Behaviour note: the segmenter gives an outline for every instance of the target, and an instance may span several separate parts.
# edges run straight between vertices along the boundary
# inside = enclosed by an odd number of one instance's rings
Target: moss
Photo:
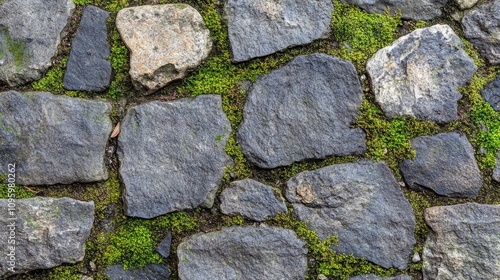
[[[14,188],[15,199],[19,199],[35,197],[35,193],[23,187],[16,184]],[[9,194],[8,189],[9,191],[9,186],[6,180],[8,175],[4,174],[0,176],[0,199],[5,199],[9,198]]]
[[[222,217],[224,225],[224,226],[228,227],[233,226],[239,226],[243,225],[245,220],[244,219],[242,216],[238,215],[233,217],[225,216]]]
[[[90,0],[73,0],[73,2],[75,5],[79,5],[83,6],[91,4],[94,4],[92,3],[96,1]]]
[[[8,28],[4,27],[0,27],[0,34],[2,34],[0,37],[5,37],[8,50],[8,51],[12,56],[13,61],[16,66],[19,67],[23,65],[26,54],[27,46],[25,41],[19,40],[12,38],[8,29]],[[2,48],[0,55],[0,59],[6,57],[6,54]]]
[[[115,23],[116,17],[111,15],[108,19],[108,30],[110,30],[109,42],[110,44],[110,60],[112,68],[115,74],[114,79],[111,83],[107,92],[106,96],[114,100],[116,100],[124,96],[130,90],[131,84],[130,77],[128,73],[129,65],[129,52],[127,48],[122,41],[118,31],[116,28]],[[112,3],[107,4],[112,6]],[[125,2],[120,4],[125,4],[126,0]]]
[[[60,279],[69,280],[79,280],[83,276],[79,270],[80,266],[76,265],[64,265],[56,267],[50,274],[49,274],[47,278],[51,280],[62,280]]]

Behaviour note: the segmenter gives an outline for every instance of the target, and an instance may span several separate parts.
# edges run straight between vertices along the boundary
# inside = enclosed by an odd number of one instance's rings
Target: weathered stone
[[[495,111],[500,111],[500,76],[499,76],[492,82],[486,86],[484,90],[480,91],[483,97],[492,107]]]
[[[170,230],[157,247],[156,246],[156,251],[165,258],[167,258],[170,254],[171,245],[172,239],[172,233]]]
[[[274,193],[271,187],[250,179],[232,182],[229,188],[224,189],[220,197],[221,203],[220,207],[223,214],[230,215],[241,215],[247,218],[257,221],[263,221],[269,217],[275,216],[280,212],[287,212],[286,206],[283,200],[276,198]]]
[[[220,280],[231,279],[268,279],[304,279],[307,266],[307,250],[305,246],[305,242],[297,238],[296,234],[291,230],[274,227],[253,227],[238,227],[224,228],[220,231],[203,234],[197,234],[187,238],[178,246],[177,253],[178,257],[179,279],[183,280],[190,279],[216,279]]]
[[[497,156],[496,161],[497,162],[493,171],[493,179],[498,182],[500,182],[500,149],[499,152]]]
[[[500,206],[470,203],[456,205],[433,207],[425,210],[425,220],[431,229],[424,244],[423,257],[423,279],[497,279],[500,274]]]
[[[470,10],[466,11],[462,21],[463,28],[465,37],[475,45],[483,56],[493,65],[500,65],[500,0],[495,0],[491,1],[486,1]]]
[[[367,63],[367,70],[371,78],[376,100],[384,111],[387,117],[392,117],[398,115],[407,115],[443,123],[451,122],[457,119],[457,101],[462,97],[457,88],[466,84],[478,68],[463,49],[463,43],[448,25],[435,25],[430,27],[416,30],[409,34],[398,39],[392,45],[378,51]]]
[[[455,0],[455,1],[459,7],[459,8],[463,10],[472,8],[478,1],[479,0]]]
[[[50,1],[42,0],[2,0],[0,3],[0,81],[4,82],[11,86],[18,86],[41,78],[43,74],[52,64],[51,60],[56,54],[59,43],[64,35],[62,32],[68,23],[74,10],[75,6],[72,0],[54,0]]]
[[[348,280],[411,280],[411,278],[407,275],[401,275],[394,277],[381,277],[377,276],[374,274],[364,274],[366,275],[361,275],[354,277],[353,277]]]
[[[85,202],[67,198],[57,198],[35,197],[35,198],[15,200],[14,216],[8,214],[7,209],[11,207],[8,199],[0,199],[0,209],[5,209],[4,214],[0,216],[0,238],[5,241],[4,252],[0,256],[0,278],[15,274],[24,273],[32,270],[53,268],[64,263],[76,263],[83,260],[85,253],[85,243],[90,233],[94,218],[94,201]],[[15,267],[13,272],[8,268],[11,267],[10,258],[7,254],[12,250],[7,246],[15,246]],[[8,236],[14,236],[15,233],[15,244],[7,243]]]
[[[472,197],[478,194],[482,186],[483,182],[480,171],[475,158],[473,148],[465,136],[453,131],[452,133],[443,133],[432,136],[424,136],[415,138],[411,140],[411,146],[416,152],[416,158],[413,160],[408,159],[403,162],[400,167],[404,179],[410,188],[418,190],[427,189],[433,190],[436,194],[452,197]]]
[[[151,218],[178,210],[195,208],[199,206],[211,207],[224,172],[224,168],[233,163],[224,150],[231,131],[231,126],[222,109],[221,97],[214,95],[203,95],[193,99],[183,99],[171,102],[151,102],[130,108],[121,126],[121,132],[118,140],[119,144],[118,155],[121,162],[120,171],[126,190],[124,199],[126,215],[145,218]]]
[[[415,241],[414,235],[415,225],[415,219],[412,208],[404,196],[399,185],[388,167],[383,163],[377,163],[365,160],[357,163],[351,163],[328,166],[314,171],[303,172],[292,178],[287,182],[286,191],[286,198],[293,203],[294,212],[298,219],[303,221],[323,239],[331,235],[338,236],[338,245],[331,247],[338,252],[362,257],[385,268],[395,267],[399,269],[406,269]]]
[[[258,78],[249,91],[244,110],[243,121],[240,126],[237,137],[245,156],[253,163],[262,168],[273,168],[279,166],[284,166],[300,160],[315,158],[319,159],[331,155],[339,155],[362,154],[366,151],[365,134],[361,129],[351,127],[357,118],[363,95],[355,68],[351,63],[325,54],[315,54],[306,56],[299,56],[282,68],[274,71],[264,77]]]
[[[108,12],[94,6],[86,6],[83,11],[79,27],[75,37],[72,42],[72,46],[63,81],[65,88],[69,90],[79,90],[102,91],[106,89],[109,85],[111,77],[111,64],[109,59],[110,49],[107,39],[108,35],[106,21],[109,15]]]
[[[228,32],[234,61],[245,61],[257,57],[262,57],[293,46],[308,44],[316,39],[328,37],[330,32],[330,24],[332,16],[333,6],[331,0],[290,0],[282,1],[228,0],[225,9],[228,20]]]
[[[21,93],[14,91],[0,93],[0,174],[7,173],[7,164],[16,164],[16,179],[18,184],[29,185],[36,185],[67,184],[75,182],[90,182],[108,179],[108,175],[104,161],[105,148],[112,125],[109,115],[111,108],[109,103],[55,95],[45,92],[29,92]]]
[[[130,74],[135,88],[149,94],[161,88],[171,82],[185,77],[188,72],[200,65],[202,61],[208,57],[212,47],[212,42],[202,17],[195,9],[186,4],[167,4],[165,5],[149,5],[133,7],[123,9],[117,14],[116,25],[124,42],[130,50],[131,54],[130,63]]]
[[[428,20],[443,15],[441,10],[446,4],[448,0],[414,0],[410,1],[406,0],[342,0],[340,1],[356,5],[372,13],[384,14],[388,7],[393,15],[397,11],[401,11],[403,18],[418,20]]]
[[[156,280],[168,280],[170,276],[170,272],[169,268],[165,265],[159,264],[149,264],[142,268],[129,269],[125,270],[122,265],[114,265],[107,267],[106,274],[110,280],[137,280],[141,279]]]

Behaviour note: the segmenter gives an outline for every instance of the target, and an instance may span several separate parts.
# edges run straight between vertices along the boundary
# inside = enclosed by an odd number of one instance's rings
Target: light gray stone
[[[57,48],[60,43],[61,39],[64,35],[63,30],[69,22],[75,6],[72,0],[2,0],[0,3],[0,80],[11,86],[18,86],[41,78],[43,74],[52,64],[52,58],[57,54]]]
[[[466,136],[455,132],[438,134],[434,136],[424,136],[415,138],[411,140],[411,146],[416,152],[416,158],[413,160],[408,159],[401,164],[400,169],[406,183],[410,188],[418,190],[429,189],[440,195],[452,197],[472,197],[477,195],[482,187],[483,181],[481,174],[474,155],[474,151]]]
[[[411,280],[411,278],[407,275],[401,275],[394,277],[381,277],[377,276],[374,274],[364,274],[366,275],[361,275],[354,277],[348,279],[351,280]]]
[[[106,274],[109,278],[109,280],[141,280],[139,279],[148,280],[168,280],[170,277],[170,272],[169,268],[165,265],[161,264],[149,264],[144,267],[124,270],[123,265],[114,265],[107,267]]]
[[[225,167],[233,163],[224,150],[231,131],[231,126],[222,109],[221,97],[216,95],[203,95],[193,99],[182,99],[171,102],[151,102],[130,108],[121,125],[121,131],[118,141],[118,155],[121,163],[120,172],[125,188],[125,195],[124,199],[126,215],[144,218],[151,218],[178,210],[195,208],[199,206],[211,207],[224,172]]]
[[[472,9],[465,12],[462,22],[465,37],[475,45],[482,55],[493,65],[500,65],[500,0],[494,0],[492,1],[484,1],[484,3],[477,5]]]
[[[245,180],[237,181],[231,183],[230,187],[223,190],[220,196],[221,203],[220,207],[223,214],[230,215],[241,215],[247,218],[257,221],[264,221],[266,218],[275,216],[280,212],[287,213],[287,208],[282,198],[276,198],[274,192],[271,187],[250,179]]]
[[[463,10],[472,8],[478,1],[479,0],[455,0],[455,1],[459,7],[459,8]]]
[[[247,159],[261,168],[271,168],[288,165],[294,162],[312,158],[320,159],[330,155],[340,155],[362,154],[366,151],[365,134],[361,129],[352,127],[358,115],[363,95],[355,68],[351,63],[325,54],[315,54],[306,56],[298,56],[293,61],[281,68],[272,72],[266,76],[257,79],[250,89],[244,109],[243,121],[240,125],[237,138]]]
[[[333,235],[338,236],[338,245],[331,247],[340,253],[349,254],[363,258],[385,268],[394,267],[400,269],[406,269],[415,242],[414,233],[416,223],[412,208],[403,194],[399,185],[388,167],[383,163],[377,163],[364,160],[356,163],[341,164],[329,166],[313,171],[302,172],[288,181],[285,194],[287,199],[293,203],[294,213],[300,220],[305,222],[309,228],[317,232],[319,238],[324,239],[328,236]]]
[[[305,246],[305,242],[297,238],[296,234],[291,230],[274,227],[236,227],[224,228],[220,231],[203,234],[197,234],[187,238],[178,246],[177,253],[178,257],[179,279],[183,280],[194,279],[216,279],[220,280],[239,279],[255,280],[268,279],[285,279],[295,280],[304,279],[307,267],[307,250]]]
[[[85,202],[67,198],[57,198],[36,197],[28,199],[17,199],[13,202],[6,199],[0,199],[0,208],[4,212],[0,217],[0,236],[4,243],[3,252],[0,256],[0,278],[39,269],[49,269],[65,263],[76,263],[83,260],[85,253],[85,243],[90,234],[94,219],[94,201]],[[9,270],[11,258],[11,250],[10,246],[15,246],[15,265],[14,272]],[[13,215],[7,210],[15,204]],[[9,242],[6,240],[14,240],[15,244]]]
[[[500,76],[498,76],[495,80],[487,85],[484,90],[480,91],[483,97],[492,107],[495,111],[500,111]]]
[[[58,96],[45,92],[29,92],[21,93],[14,91],[0,93],[0,174],[7,173],[7,164],[16,164],[17,183],[25,185],[38,185],[69,184],[75,182],[90,182],[108,179],[108,175],[104,161],[105,150],[109,134],[113,128],[109,115],[112,106],[106,102],[86,100],[64,96]]]
[[[424,244],[423,257],[423,279],[497,279],[500,274],[500,206],[470,203],[456,205],[432,207],[425,210],[425,220],[431,229]]]
[[[356,5],[372,13],[384,14],[386,9],[389,8],[392,15],[398,10],[402,12],[402,17],[406,19],[423,20],[428,20],[442,15],[442,9],[446,4],[448,0],[410,0],[412,1],[404,0],[342,0],[340,1]]]
[[[493,179],[498,182],[500,182],[500,149],[496,159],[496,163],[495,167],[493,171]]]
[[[227,0],[225,10],[228,21],[228,32],[234,61],[245,61],[257,57],[262,57],[293,46],[308,44],[316,39],[328,37],[330,32],[330,24],[332,16],[333,6],[331,0],[282,0],[278,1],[252,0]]]
[[[463,49],[463,43],[448,25],[435,25],[430,27],[416,30],[409,34],[398,39],[391,45],[378,51],[367,63],[367,70],[371,78],[376,101],[380,104],[387,117],[401,115],[412,116],[441,123],[447,123],[457,119],[457,101],[462,97],[457,88],[466,84],[478,68]]]
[[[197,10],[186,4],[167,4],[163,5],[149,5],[126,8],[119,11],[116,20],[116,25],[124,42],[130,50],[130,75],[135,88],[149,94],[161,88],[171,82],[185,77],[189,71],[193,70],[201,64],[203,60],[207,58],[212,48],[212,41],[202,17]]]

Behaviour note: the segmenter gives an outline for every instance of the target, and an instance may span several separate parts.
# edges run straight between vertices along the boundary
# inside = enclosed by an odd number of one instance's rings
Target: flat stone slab
[[[63,31],[69,22],[74,10],[75,6],[72,0],[2,0],[0,3],[0,81],[6,83],[10,86],[16,86],[28,83],[41,78],[43,74],[52,64],[51,59],[57,54],[57,48],[60,43]]]
[[[493,65],[500,65],[500,0],[494,0],[492,1],[486,1],[482,4],[476,5],[473,9],[466,11],[462,20],[462,24],[464,32],[464,36],[476,46],[482,55]]]
[[[440,195],[452,197],[472,197],[477,195],[482,187],[483,181],[481,174],[474,155],[474,151],[466,136],[455,132],[438,134],[434,136],[424,136],[415,138],[411,140],[411,146],[416,152],[416,158],[413,160],[406,160],[401,164],[400,169],[405,181],[409,187],[416,190],[429,189]]]
[[[371,78],[375,98],[382,108],[387,117],[392,117],[400,115],[412,116],[441,123],[446,123],[457,120],[457,101],[462,97],[457,88],[465,85],[476,71],[477,67],[463,49],[463,43],[448,25],[435,25],[430,27],[416,30],[409,34],[398,39],[391,45],[380,50],[368,60],[367,70]]]
[[[222,213],[228,215],[241,215],[249,219],[257,221],[264,221],[266,218],[275,216],[280,212],[287,213],[287,208],[283,200],[283,199],[276,197],[271,187],[250,179],[232,182],[229,187],[223,190],[220,196],[221,203],[220,208]]]
[[[448,0],[414,0],[410,1],[404,0],[340,0],[343,2],[356,5],[372,13],[384,14],[387,8],[389,8],[392,15],[398,10],[402,12],[402,17],[406,19],[423,20],[428,20],[443,15],[441,10],[446,4]]]
[[[316,39],[328,37],[330,32],[330,24],[332,16],[333,6],[331,0],[298,0],[276,1],[234,0],[227,0],[225,10],[228,21],[228,32],[234,61],[238,62],[249,60],[256,57],[262,57],[293,46],[308,44]]]
[[[217,95],[203,95],[193,99],[182,99],[171,102],[151,102],[130,108],[121,125],[121,131],[118,141],[118,155],[121,163],[120,172],[125,188],[125,213],[129,216],[145,218],[151,218],[178,210],[195,208],[199,206],[211,207],[224,172],[225,167],[231,165],[232,161],[224,150],[231,131],[231,126],[222,109],[221,97]]]
[[[355,163],[340,164],[329,166],[313,171],[302,172],[288,181],[285,192],[286,198],[293,204],[294,212],[298,219],[305,222],[309,228],[318,233],[318,237],[322,239],[332,235],[338,236],[338,246],[331,247],[339,253],[348,254],[363,258],[385,268],[395,267],[402,270],[407,267],[410,255],[415,243],[414,232],[416,223],[412,208],[408,200],[404,197],[400,187],[389,168],[383,163],[378,163],[365,160]]]
[[[307,251],[304,241],[300,240],[292,230],[274,227],[254,227],[250,226],[244,227],[236,227],[224,228],[220,231],[203,234],[196,234],[187,238],[177,248],[179,279],[217,279],[221,280],[240,279],[244,276],[244,279],[304,279],[307,267]]]
[[[212,48],[212,41],[202,17],[197,10],[186,4],[167,4],[165,5],[149,5],[126,8],[119,11],[116,20],[116,25],[122,39],[130,50],[130,75],[135,88],[149,94],[163,87],[174,80],[181,79],[187,75],[188,71],[193,70],[207,58]]]
[[[487,85],[484,90],[480,91],[483,97],[492,107],[495,111],[500,111],[500,76],[499,76],[492,82]]]
[[[69,90],[78,90],[103,91],[109,86],[112,72],[111,65],[109,58],[110,52],[110,48],[107,41],[108,35],[106,24],[109,13],[97,7],[89,5],[84,8],[79,26],[75,37],[72,42],[72,46],[63,81],[65,88]]]
[[[123,265],[114,265],[107,267],[106,274],[110,280],[137,280],[141,279],[150,280],[168,280],[170,277],[170,272],[169,268],[165,265],[161,264],[149,264],[144,267],[124,270]]]
[[[75,182],[93,182],[107,179],[108,175],[104,161],[105,151],[112,125],[109,115],[112,106],[106,102],[97,101],[53,95],[47,92],[25,92],[9,91],[0,93],[0,174],[7,173],[7,164],[16,164],[16,183],[24,185],[38,185],[69,184]]]
[[[257,79],[250,89],[244,108],[243,121],[239,128],[237,138],[245,155],[249,161],[261,168],[271,168],[288,165],[294,162],[306,159],[320,159],[330,155],[342,155],[362,154],[366,151],[365,134],[360,128],[351,128],[357,117],[363,95],[355,68],[351,63],[341,59],[323,54],[314,54],[306,56],[298,56],[293,61],[281,68],[272,72],[266,76]]]
[[[456,205],[432,207],[425,210],[425,219],[430,228],[423,250],[423,273],[424,279],[497,279],[500,274],[500,206],[470,203]]]
[[[411,280],[411,278],[407,275],[401,275],[394,277],[381,277],[377,276],[374,274],[364,274],[366,275],[361,275],[354,277],[348,279],[351,280]]]
[[[65,263],[76,263],[83,260],[85,253],[85,243],[90,234],[94,219],[94,201],[85,202],[67,198],[58,198],[36,197],[28,199],[17,199],[13,202],[6,199],[0,199],[0,208],[4,214],[0,215],[0,235],[5,242],[3,252],[0,256],[0,278],[39,269],[49,269]],[[15,267],[12,272],[11,256],[9,256],[14,248]],[[13,215],[8,209],[15,205]],[[8,242],[8,240],[14,240],[15,244]]]

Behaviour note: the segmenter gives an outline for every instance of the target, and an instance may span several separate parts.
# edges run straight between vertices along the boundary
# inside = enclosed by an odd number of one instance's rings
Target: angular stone
[[[106,273],[110,280],[137,280],[141,279],[160,280],[168,280],[170,277],[170,272],[169,268],[165,265],[159,264],[149,264],[145,266],[146,267],[124,270],[123,265],[112,265],[107,268]]]
[[[90,234],[94,219],[94,201],[85,202],[67,198],[58,198],[37,197],[28,199],[17,199],[13,202],[15,206],[14,216],[8,215],[7,209],[11,207],[8,199],[0,199],[0,209],[5,209],[4,215],[0,215],[0,238],[5,241],[4,252],[0,256],[0,278],[39,269],[49,269],[65,263],[76,263],[83,260],[85,253],[85,243]],[[7,255],[10,250],[7,240],[7,236],[15,236],[15,273],[9,270],[9,256]],[[15,222],[15,227],[10,225]]]
[[[109,134],[113,128],[109,115],[112,106],[106,102],[86,100],[64,96],[58,96],[45,92],[29,92],[21,93],[14,91],[0,93],[0,174],[7,173],[7,164],[16,164],[16,179],[18,184],[27,185],[38,185],[69,184],[75,182],[90,182],[108,179],[108,175],[104,161],[105,150]]]
[[[411,278],[407,275],[401,275],[394,277],[381,277],[377,276],[374,274],[364,274],[366,275],[361,275],[354,277],[348,279],[351,280],[411,280]]]
[[[493,65],[500,65],[500,0],[495,0],[491,1],[486,1],[470,10],[466,11],[462,21],[463,28],[465,37],[474,44],[485,58]]]
[[[385,268],[395,267],[399,269],[405,269],[415,242],[414,234],[415,224],[415,219],[412,208],[404,196],[399,185],[388,167],[383,163],[377,163],[365,160],[355,163],[340,164],[329,166],[313,171],[302,172],[288,181],[285,192],[287,199],[293,203],[294,211],[299,220],[306,222],[309,228],[318,233],[319,238],[324,239],[328,236],[333,235],[338,236],[338,246],[331,246],[338,252],[346,254],[352,254],[366,259]]]
[[[202,17],[195,9],[186,4],[167,4],[165,5],[147,5],[127,8],[119,11],[116,20],[116,25],[124,42],[130,50],[131,54],[130,61],[130,75],[135,88],[149,94],[163,87],[174,80],[181,79],[187,75],[188,71],[193,70],[207,58],[212,48],[212,42]]]
[[[88,5],[84,8],[81,19],[80,24],[75,37],[72,42],[72,46],[63,81],[65,88],[69,90],[79,90],[102,91],[106,89],[109,85],[111,77],[111,64],[109,59],[110,49],[107,39],[108,35],[106,24],[109,13],[97,7]]]
[[[428,20],[443,15],[441,10],[446,4],[448,0],[410,0],[412,1],[404,0],[342,0],[340,1],[356,5],[372,13],[384,14],[386,9],[389,8],[392,15],[398,10],[402,12],[402,17],[406,19],[423,20]]]
[[[367,63],[367,70],[371,78],[376,101],[380,104],[387,117],[402,115],[412,116],[441,123],[447,123],[457,119],[457,101],[462,97],[457,88],[466,84],[471,78],[477,68],[473,61],[463,49],[463,44],[460,39],[448,25],[435,25],[430,27],[416,30],[409,34],[398,39],[392,45],[378,51]]]
[[[187,238],[178,246],[177,253],[178,257],[179,279],[216,279],[220,280],[233,279],[275,279],[304,279],[307,267],[307,250],[305,246],[305,242],[297,238],[296,234],[291,230],[274,227],[249,227],[236,227],[224,228],[220,231],[203,234],[196,234]]]
[[[499,76],[492,82],[486,86],[484,90],[480,91],[483,97],[492,107],[495,111],[500,111],[500,76]]]
[[[220,207],[223,214],[230,215],[241,215],[247,218],[257,221],[264,221],[266,218],[275,216],[280,212],[287,213],[287,208],[282,198],[276,198],[274,192],[271,187],[250,179],[245,180],[237,181],[231,183],[230,187],[223,190],[220,196],[221,203]]]
[[[72,0],[2,0],[0,3],[0,81],[6,83],[11,86],[18,86],[41,78],[43,74],[52,64],[51,59],[57,54],[57,48],[60,43],[61,39],[64,35],[63,30],[69,22],[75,6]]]
[[[328,37],[330,32],[330,24],[332,16],[333,6],[331,0],[291,0],[283,1],[227,0],[225,10],[228,21],[228,32],[234,61],[245,61],[257,57],[262,57],[293,46],[308,44],[316,39]]]
[[[456,205],[432,207],[425,210],[425,220],[431,229],[424,244],[423,257],[423,279],[497,279],[500,274],[500,206],[470,203]]]
[[[351,127],[357,118],[363,95],[355,68],[351,63],[325,54],[315,54],[306,56],[299,56],[282,68],[274,71],[264,77],[258,78],[249,91],[244,110],[243,121],[240,125],[237,138],[247,159],[261,168],[272,168],[289,164],[306,159],[320,159],[330,155],[341,155],[362,154],[366,151],[365,134],[361,129]]]
[[[432,136],[424,136],[415,138],[411,140],[412,147],[416,152],[416,158],[413,160],[406,160],[401,164],[400,169],[405,181],[410,188],[418,190],[427,189],[433,190],[436,194],[452,197],[472,197],[477,195],[482,187],[483,181],[480,171],[475,158],[473,148],[467,139],[467,137],[456,132],[450,133],[443,133]]]
[[[222,109],[221,97],[217,95],[203,95],[193,99],[182,99],[171,102],[151,102],[130,108],[121,125],[121,131],[118,141],[119,145],[118,154],[121,163],[120,172],[126,189],[124,198],[126,215],[144,218],[151,218],[178,210],[195,208],[199,206],[211,207],[224,172],[224,168],[233,163],[224,150],[231,131],[231,126]]]
[[[459,8],[463,10],[472,8],[478,1],[479,0],[455,0],[455,1],[459,7]]]
[[[172,233],[170,230],[157,247],[156,246],[156,251],[165,258],[169,258],[167,257],[171,254],[170,253],[172,238]]]

